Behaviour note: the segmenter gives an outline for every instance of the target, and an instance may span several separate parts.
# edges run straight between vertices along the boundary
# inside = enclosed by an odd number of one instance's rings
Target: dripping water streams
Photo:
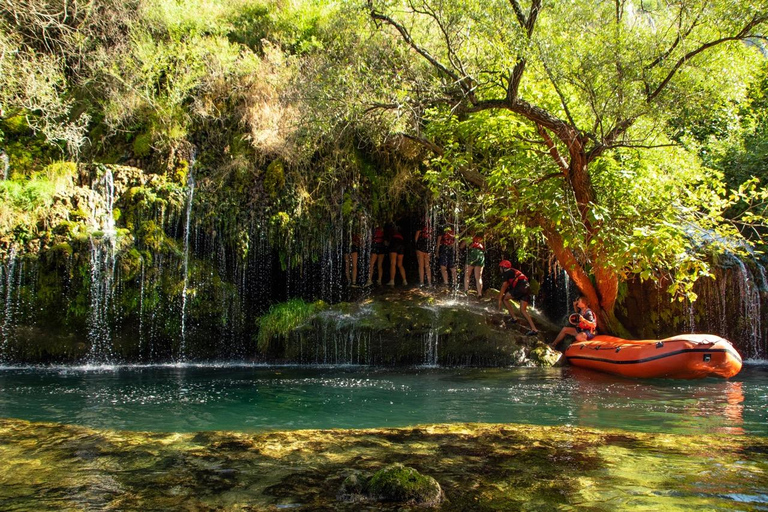
[[[181,338],[178,359],[182,361],[186,360],[186,312],[188,293],[189,271],[189,244],[192,208],[194,196],[195,182],[192,173],[193,164],[190,162],[190,170],[187,187],[187,199],[185,223],[184,229],[183,262],[182,268],[183,276],[181,315]]]

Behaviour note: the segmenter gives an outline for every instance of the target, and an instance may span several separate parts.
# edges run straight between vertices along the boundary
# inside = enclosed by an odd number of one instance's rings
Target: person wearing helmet
[[[557,337],[550,345],[554,350],[567,335],[575,336],[576,341],[582,341],[591,340],[597,333],[597,325],[596,318],[592,310],[589,308],[586,296],[582,295],[573,303],[577,313],[570,315],[569,322],[573,325],[563,327]]]
[[[483,285],[482,274],[485,262],[485,248],[483,242],[483,238],[480,234],[472,237],[472,242],[467,251],[467,262],[464,280],[464,293],[468,293],[470,278],[474,274],[478,298],[482,297],[482,291]]]
[[[440,237],[438,244],[438,260],[440,267],[440,271],[445,285],[448,286],[449,284],[448,270],[450,269],[453,285],[457,286],[457,273],[455,251],[456,242],[454,232],[450,226],[446,226],[443,233]]]
[[[432,286],[432,280],[430,258],[434,244],[434,240],[431,227],[429,223],[425,222],[420,229],[416,231],[415,236],[416,250],[419,278],[419,286],[424,286],[426,277],[427,286]]]
[[[399,270],[403,286],[407,286],[407,282],[406,275],[403,263],[405,248],[405,241],[397,226],[393,226],[391,232],[389,249],[390,265],[390,281],[386,284],[389,286],[395,286],[395,275],[397,270]]]
[[[384,230],[382,226],[376,226],[373,231],[371,252],[371,256],[368,279],[366,283],[366,287],[369,287],[373,285],[373,274],[375,269],[378,270],[378,277],[377,284],[381,287],[383,275],[383,264],[385,255],[388,253]]]
[[[511,300],[519,301],[520,305],[520,311],[527,321],[530,329],[525,335],[532,336],[536,336],[538,332],[532,319],[527,310],[528,305],[531,301],[530,287],[527,277],[520,271],[512,267],[511,261],[506,260],[502,260],[499,267],[502,274],[503,283],[498,298],[498,307],[500,311],[503,303],[509,313],[515,322],[518,321],[511,304]]]

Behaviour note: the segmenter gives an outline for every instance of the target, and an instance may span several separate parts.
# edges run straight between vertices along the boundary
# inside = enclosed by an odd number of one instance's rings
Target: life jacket
[[[404,239],[401,233],[398,232],[393,234],[392,237],[393,240],[398,240],[403,241]]]
[[[592,333],[596,332],[597,324],[594,313],[590,309],[586,309],[584,313],[580,315],[580,320],[577,326],[580,329],[584,331],[588,331]],[[594,320],[591,321],[586,318],[586,313],[590,313],[590,315]]]
[[[383,243],[385,238],[384,234],[384,230],[381,228],[375,228],[373,238],[373,242],[376,243]]]
[[[451,246],[453,245],[455,241],[455,237],[453,233],[454,232],[445,232],[441,238],[441,245],[447,246]]]
[[[509,270],[513,272],[513,277],[507,279],[509,280],[511,290],[512,288],[513,290],[519,281],[528,281],[528,278],[520,271],[513,268]]]
[[[481,251],[483,251],[485,250],[483,244],[480,242],[474,242],[470,245],[470,249],[477,249]]]

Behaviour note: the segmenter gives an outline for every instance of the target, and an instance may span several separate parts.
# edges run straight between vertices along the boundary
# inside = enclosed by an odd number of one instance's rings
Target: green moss
[[[152,137],[150,133],[147,132],[140,134],[134,139],[132,147],[134,155],[138,157],[145,157],[149,155],[151,151],[152,147],[151,145],[152,141]]]
[[[421,474],[413,468],[396,463],[382,469],[374,474],[368,483],[368,493],[375,499],[383,501],[399,502],[422,505],[434,505],[442,501],[443,495],[439,483],[433,478]]]
[[[267,314],[261,317],[259,321],[259,330],[257,338],[258,349],[266,351],[271,341],[275,338],[283,338],[302,324],[314,314],[328,306],[322,301],[318,301],[313,303],[308,303],[300,299],[293,299],[284,303],[273,305]]]

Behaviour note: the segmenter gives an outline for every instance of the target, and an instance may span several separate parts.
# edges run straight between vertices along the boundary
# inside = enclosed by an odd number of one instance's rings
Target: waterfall
[[[88,339],[90,343],[90,350],[87,359],[90,364],[102,364],[112,362],[114,357],[110,324],[110,312],[113,300],[114,263],[115,261],[113,240],[106,239],[100,240],[91,238],[90,278],[90,298],[88,322]]]
[[[15,332],[14,321],[19,300],[19,296],[14,294],[14,290],[20,290],[21,273],[20,269],[18,273],[18,282],[14,288],[14,278],[16,274],[17,261],[16,248],[11,246],[6,262],[0,269],[4,271],[0,276],[0,296],[4,297],[3,318],[0,327],[0,362],[6,362],[10,359],[9,348],[13,340]]]
[[[742,330],[742,334],[746,343],[747,353],[747,357],[756,357],[760,354],[761,331],[761,300],[759,287],[756,283],[752,274],[741,259],[736,258],[737,266],[739,270],[739,288],[741,304],[741,308],[744,318],[744,324]]]
[[[144,260],[142,257],[141,263],[140,284],[139,307],[139,319],[138,334],[139,338],[138,343],[139,358],[141,354],[144,347],[143,329],[144,307],[145,279],[145,267]]]
[[[425,343],[424,366],[433,367],[438,367],[438,356],[439,334],[436,328],[431,328],[425,336]]]
[[[191,163],[187,186],[187,196],[186,215],[184,229],[183,262],[182,268],[183,274],[182,302],[181,309],[181,338],[178,359],[183,362],[186,358],[186,311],[188,291],[189,271],[189,246],[192,206],[194,197],[195,183],[191,170],[193,165]]]
[[[110,323],[114,302],[114,290],[116,258],[116,234],[114,214],[115,187],[112,171],[107,169],[101,181],[94,184],[96,189],[103,187],[101,194],[104,201],[104,212],[95,211],[94,216],[100,219],[100,227],[103,233],[102,239],[91,237],[90,242],[91,247],[90,268],[90,297],[89,312],[87,324],[88,330],[87,336],[90,343],[90,348],[87,360],[93,364],[101,364],[112,362],[114,357]]]

